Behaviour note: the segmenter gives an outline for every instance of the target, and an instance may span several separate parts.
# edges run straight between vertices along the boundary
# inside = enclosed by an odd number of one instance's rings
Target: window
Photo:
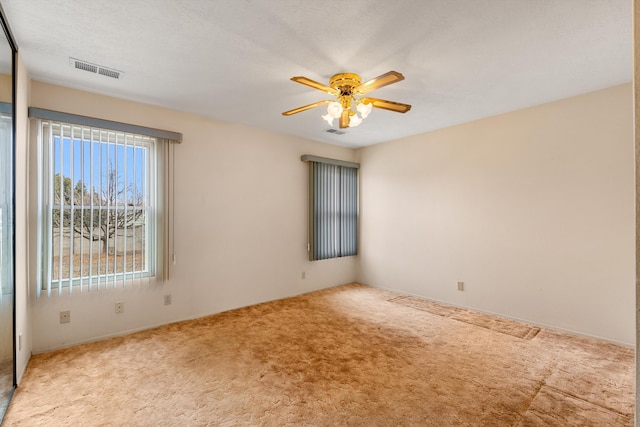
[[[38,119],[39,228],[38,233],[38,246],[41,250],[38,260],[38,293],[66,289],[71,293],[73,289],[86,290],[109,288],[169,277],[169,258],[173,256],[172,250],[173,148],[182,138],[181,134],[32,108],[29,115]]]
[[[155,271],[154,240],[156,233],[155,209],[156,201],[155,139],[144,136],[59,122],[41,121],[42,150],[44,162],[42,175],[44,256],[42,262],[43,283],[56,287],[74,284],[102,287],[139,276],[153,275]]]
[[[358,164],[354,163],[322,158],[317,156],[305,155],[301,160],[309,162],[310,168],[309,182],[310,186],[309,229],[309,247],[310,261],[357,255],[358,201]]]

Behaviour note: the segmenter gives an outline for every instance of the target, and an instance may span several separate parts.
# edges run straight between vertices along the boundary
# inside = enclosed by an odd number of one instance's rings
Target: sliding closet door
[[[13,149],[11,134],[11,116],[2,110],[7,107],[5,103],[0,103],[0,292],[0,415],[3,415],[13,392],[14,384],[14,347],[13,340],[14,318],[14,293],[13,226],[14,222],[13,213]]]
[[[14,66],[16,47],[5,19],[4,14],[0,6],[0,21],[6,37],[0,36],[0,423],[12,396],[16,385],[15,364],[15,335],[14,331],[15,315],[15,280],[15,267],[14,258],[15,252],[14,231],[15,195],[14,176],[14,94]]]

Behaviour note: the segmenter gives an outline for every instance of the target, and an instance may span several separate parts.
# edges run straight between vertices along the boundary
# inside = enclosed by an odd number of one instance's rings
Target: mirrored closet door
[[[14,235],[14,203],[15,197],[14,174],[14,91],[15,87],[14,70],[15,53],[17,49],[5,18],[4,12],[0,5],[0,22],[4,33],[0,38],[0,423],[13,394],[16,385],[14,333],[15,313],[15,284],[14,280],[15,272],[14,256],[15,252]]]

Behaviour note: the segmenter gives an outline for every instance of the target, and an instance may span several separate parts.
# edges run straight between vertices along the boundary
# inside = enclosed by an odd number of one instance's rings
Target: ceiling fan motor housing
[[[351,105],[351,100],[354,94],[354,89],[362,83],[359,75],[352,73],[340,73],[333,75],[330,79],[330,87],[339,91],[340,93],[339,97],[344,109],[349,109]]]

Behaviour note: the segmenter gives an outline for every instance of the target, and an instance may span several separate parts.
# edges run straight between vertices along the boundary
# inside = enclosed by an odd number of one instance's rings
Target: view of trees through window
[[[79,279],[97,282],[110,280],[147,271],[150,199],[148,184],[150,138],[89,128],[61,127],[59,133],[50,138],[51,169],[48,183],[49,195],[49,277],[52,282]]]

